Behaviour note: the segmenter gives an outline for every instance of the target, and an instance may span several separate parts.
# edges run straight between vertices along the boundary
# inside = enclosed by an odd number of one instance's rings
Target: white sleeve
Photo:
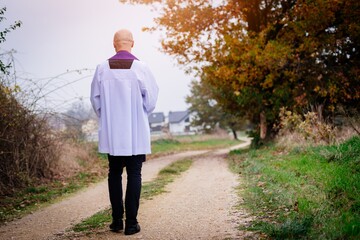
[[[142,91],[143,101],[144,107],[147,113],[149,114],[155,109],[158,96],[159,89],[155,79],[152,73],[149,68],[145,65],[144,70],[145,79],[143,81],[143,85],[141,91]]]
[[[100,84],[99,70],[99,66],[97,66],[94,76],[92,81],[91,88],[90,98],[91,104],[97,116],[100,117],[101,110],[101,106],[100,91],[101,91]]]

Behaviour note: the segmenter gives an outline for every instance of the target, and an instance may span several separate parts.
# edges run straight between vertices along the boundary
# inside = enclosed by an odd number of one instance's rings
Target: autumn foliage
[[[155,20],[155,26],[146,29],[151,31],[160,30],[165,32],[166,36],[162,41],[163,50],[177,58],[179,63],[187,66],[201,77],[200,81],[205,86],[212,86],[212,96],[225,111],[243,115],[263,128],[272,130],[273,124],[279,121],[279,112],[282,107],[300,113],[312,110],[320,114],[319,119],[331,119],[339,106],[359,109],[360,89],[359,79],[360,9],[360,2],[356,0],[231,0],[220,1],[188,0],[174,1],[170,0],[119,0],[124,3],[152,4],[160,14]]]

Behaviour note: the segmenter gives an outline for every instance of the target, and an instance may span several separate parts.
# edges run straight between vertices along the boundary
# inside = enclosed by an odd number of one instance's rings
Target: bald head
[[[131,52],[131,50],[134,44],[134,42],[132,34],[129,30],[125,29],[121,29],[114,34],[114,39],[113,41],[114,47],[116,51],[117,52],[121,50],[125,50],[129,52]]]

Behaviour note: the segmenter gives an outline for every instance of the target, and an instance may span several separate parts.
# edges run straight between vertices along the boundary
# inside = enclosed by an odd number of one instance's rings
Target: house
[[[149,120],[150,130],[152,134],[155,133],[161,133],[163,128],[165,124],[165,118],[164,113],[160,112],[154,112],[156,113],[151,113],[148,117]]]
[[[179,135],[184,134],[193,134],[197,131],[193,128],[192,128],[190,124],[192,116],[188,110],[184,111],[181,111],[169,112],[169,130],[171,134]]]

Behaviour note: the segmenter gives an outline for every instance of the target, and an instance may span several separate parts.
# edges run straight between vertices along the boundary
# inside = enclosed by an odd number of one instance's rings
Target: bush
[[[59,154],[58,148],[56,141],[46,120],[46,116],[39,116],[22,105],[7,89],[4,85],[0,84],[0,114],[1,118],[0,123],[0,192],[1,195],[12,193],[16,188],[23,187],[33,180],[39,178],[48,177],[52,176],[51,165],[58,160]]]
[[[298,114],[294,112],[289,111],[284,108],[280,109],[280,123],[278,127],[280,129],[279,134],[280,137],[288,138],[291,136],[296,139],[296,144],[299,144],[299,141],[308,143],[312,143],[316,145],[325,143],[326,144],[331,144],[335,143],[336,129],[333,125],[327,123],[318,118],[318,114],[314,112],[308,112],[303,115]]]

